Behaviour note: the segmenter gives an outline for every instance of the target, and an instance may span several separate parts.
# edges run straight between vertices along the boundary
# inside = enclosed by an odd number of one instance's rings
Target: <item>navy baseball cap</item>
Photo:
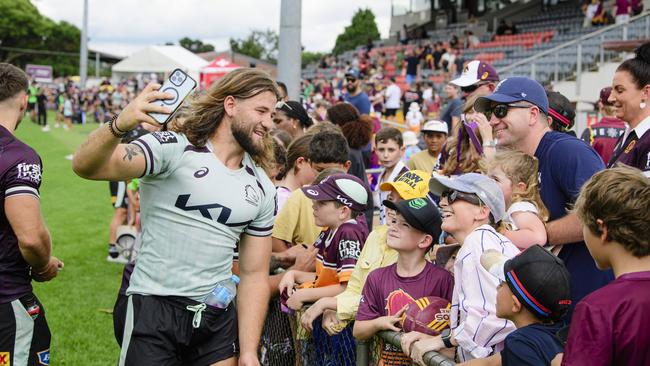
[[[527,77],[511,77],[503,80],[499,83],[492,94],[477,99],[474,105],[475,110],[482,113],[488,112],[491,108],[490,107],[492,103],[506,104],[523,101],[528,102],[538,107],[544,114],[548,114],[549,104],[545,89],[536,81]]]
[[[383,201],[384,206],[398,212],[403,216],[407,223],[416,229],[432,236],[434,240],[438,239],[441,233],[441,229],[442,219],[439,211],[435,204],[434,204],[425,198],[415,198],[408,200],[404,200],[396,203],[388,200]]]
[[[372,195],[368,186],[355,176],[345,173],[339,173],[327,177],[318,184],[300,188],[309,199],[320,201],[337,201],[355,211],[364,211],[372,200]]]

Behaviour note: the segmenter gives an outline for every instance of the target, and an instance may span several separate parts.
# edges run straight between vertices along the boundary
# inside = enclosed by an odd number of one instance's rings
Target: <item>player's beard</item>
[[[239,120],[235,119],[231,126],[231,131],[234,137],[237,142],[248,154],[252,156],[256,156],[260,154],[264,151],[264,146],[262,142],[257,144],[253,141],[252,136],[254,132],[255,127],[254,123],[248,126],[243,122]]]

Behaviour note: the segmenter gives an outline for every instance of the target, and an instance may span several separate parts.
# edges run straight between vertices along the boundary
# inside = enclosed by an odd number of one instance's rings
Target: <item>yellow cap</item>
[[[400,175],[395,181],[382,183],[379,188],[383,191],[390,191],[391,189],[395,189],[402,199],[407,200],[415,198],[423,198],[428,194],[429,190],[428,185],[430,178],[430,174],[420,170],[411,170]]]

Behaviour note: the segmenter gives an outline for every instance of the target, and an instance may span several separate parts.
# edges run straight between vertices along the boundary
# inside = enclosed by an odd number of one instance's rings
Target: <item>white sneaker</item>
[[[49,125],[47,125],[43,127],[42,130],[44,132],[49,132],[50,130],[50,129]]]
[[[53,126],[56,128],[60,128],[62,126],[58,123],[57,123]]]
[[[106,259],[108,262],[115,263],[126,264],[129,262],[128,259],[127,259],[120,255],[118,257],[114,258],[112,258],[109,254]]]

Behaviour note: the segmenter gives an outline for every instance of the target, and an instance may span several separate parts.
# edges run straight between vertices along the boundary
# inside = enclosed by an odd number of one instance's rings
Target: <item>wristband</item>
[[[115,122],[118,116],[119,115],[114,115],[108,122],[108,127],[113,136],[117,138],[123,138],[126,134],[127,133],[120,130],[116,127]]]
[[[489,147],[496,148],[497,146],[497,141],[496,139],[488,141],[484,142],[483,142],[482,146],[485,147]]]

